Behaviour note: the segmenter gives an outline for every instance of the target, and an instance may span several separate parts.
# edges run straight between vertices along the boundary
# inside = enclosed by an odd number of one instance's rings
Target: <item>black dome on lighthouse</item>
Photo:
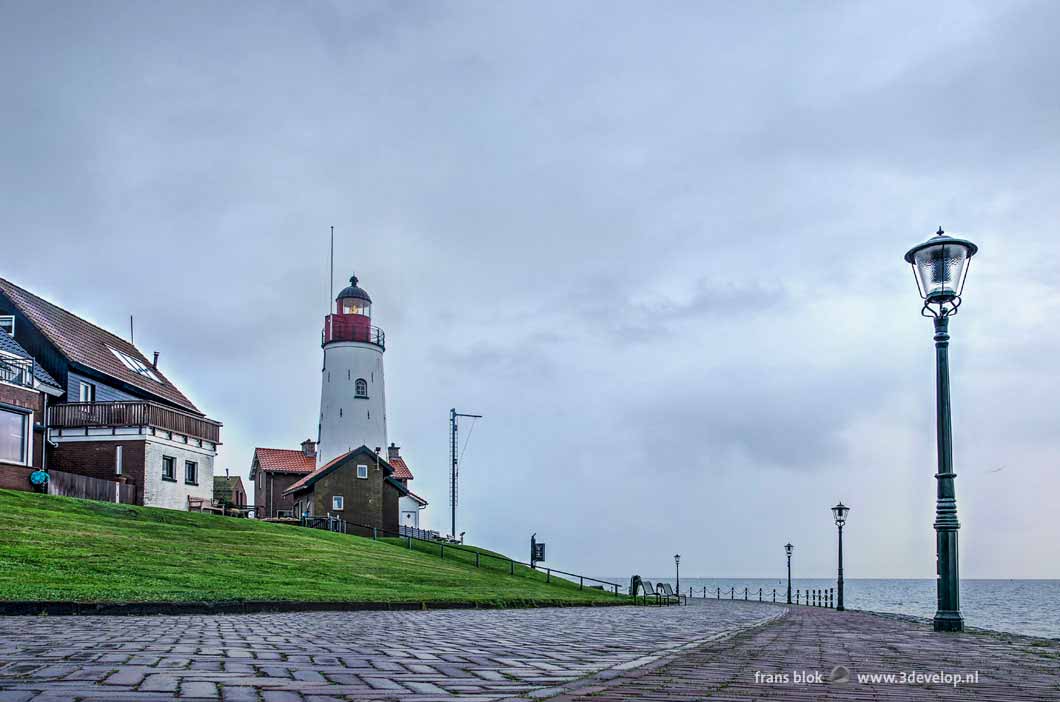
[[[336,300],[347,298],[353,298],[362,299],[370,303],[373,302],[367,292],[358,286],[358,278],[354,274],[350,279],[350,285],[341,291],[336,298]]]

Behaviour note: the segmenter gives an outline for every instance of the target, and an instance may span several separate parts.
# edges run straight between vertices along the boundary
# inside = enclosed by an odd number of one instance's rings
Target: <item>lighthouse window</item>
[[[355,396],[359,398],[368,398],[368,387],[367,382],[362,378],[358,378],[355,383]]]

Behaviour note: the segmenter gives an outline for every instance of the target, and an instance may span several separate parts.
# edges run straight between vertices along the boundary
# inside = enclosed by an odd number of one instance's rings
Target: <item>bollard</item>
[[[731,587],[730,590],[730,599],[733,600],[734,600],[734,587]]]
[[[797,588],[796,593],[795,600],[795,604],[800,604],[801,590]]]
[[[720,587],[718,587],[717,590],[717,599],[720,600]]]
[[[777,589],[773,588],[772,600],[774,604],[776,601],[776,590]]]
[[[830,606],[834,608],[835,607],[834,596],[834,588],[830,588]]]
[[[762,588],[759,588],[758,599],[759,602],[763,601],[762,600]]]
[[[749,600],[748,599],[748,589],[749,588],[745,587],[745,601]]]

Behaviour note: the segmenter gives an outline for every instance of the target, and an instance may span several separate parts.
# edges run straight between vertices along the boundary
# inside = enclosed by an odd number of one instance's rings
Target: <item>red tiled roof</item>
[[[184,394],[146,359],[137,348],[127,341],[1,278],[0,290],[67,359],[103,373],[199,415],[203,414]],[[159,378],[159,383],[128,368],[107,347],[121,352],[144,364]]]
[[[313,472],[315,467],[315,457],[307,456],[299,449],[294,450],[286,449],[255,448],[255,458],[258,468],[264,471],[287,473],[308,474]]]
[[[393,478],[401,480],[412,480],[414,477],[407,465],[401,457],[397,456],[388,461],[394,471]]]

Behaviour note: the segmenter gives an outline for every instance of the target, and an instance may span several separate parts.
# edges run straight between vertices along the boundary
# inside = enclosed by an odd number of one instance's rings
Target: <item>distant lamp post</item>
[[[847,514],[851,509],[840,502],[837,505],[831,508],[835,522],[838,528],[838,566],[837,589],[838,598],[836,608],[837,611],[844,611],[844,590],[843,567],[843,547],[842,536]]]
[[[680,562],[680,555],[675,553],[674,557],[676,572],[676,590],[679,594],[681,592],[680,585],[680,572],[679,568]]]
[[[787,558],[787,603],[792,604],[791,591],[791,558],[794,547],[790,542],[784,546]]]
[[[964,623],[959,607],[958,546],[958,523],[953,472],[948,353],[949,339],[948,326],[949,318],[957,313],[971,260],[978,250],[976,244],[946,235],[940,226],[935,236],[909,250],[905,255],[905,261],[911,264],[923,304],[921,315],[933,317],[935,331],[937,398],[936,414],[937,434],[937,494],[935,523],[937,556],[937,592],[938,608],[933,621],[934,631],[963,631]]]

